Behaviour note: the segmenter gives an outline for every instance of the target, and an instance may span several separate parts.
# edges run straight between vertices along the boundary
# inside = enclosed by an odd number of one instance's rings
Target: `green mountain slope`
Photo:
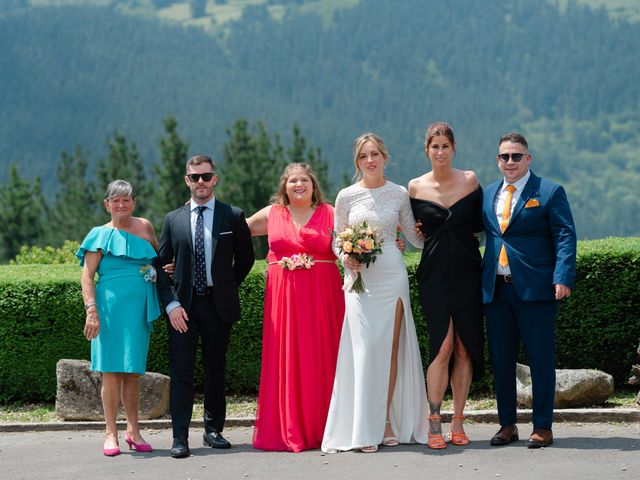
[[[640,179],[639,61],[640,25],[619,14],[573,2],[434,0],[366,0],[345,2],[230,0],[205,3],[204,15],[193,17],[189,3],[154,0],[95,1],[67,0],[13,0],[0,8],[0,176],[4,180],[8,163],[18,163],[24,177],[42,176],[46,192],[56,188],[52,173],[60,152],[80,144],[98,157],[104,154],[104,141],[116,128],[137,144],[147,163],[154,161],[164,115],[175,115],[192,152],[207,152],[219,157],[227,128],[239,117],[264,121],[271,131],[287,132],[296,121],[311,144],[322,147],[337,182],[343,171],[352,171],[351,142],[361,132],[372,129],[386,138],[392,157],[389,178],[403,184],[428,168],[421,146],[426,124],[443,119],[453,123],[458,138],[457,166],[477,171],[484,185],[498,178],[495,158],[497,137],[515,128],[529,136],[536,171],[566,185],[581,237],[640,235],[639,198],[634,187]],[[174,11],[189,9],[189,16],[181,20]]]

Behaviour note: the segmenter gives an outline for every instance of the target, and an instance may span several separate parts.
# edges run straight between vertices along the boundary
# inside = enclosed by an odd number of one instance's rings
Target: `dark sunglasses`
[[[195,173],[193,174],[188,174],[186,175],[188,178],[192,183],[196,183],[202,178],[204,182],[208,182],[212,180],[214,173],[207,173],[199,174]]]
[[[508,163],[508,162],[510,158],[514,161],[513,162],[517,163],[521,161],[523,157],[527,155],[527,153],[511,153],[513,154],[506,153],[502,153],[504,154],[499,154],[498,157],[502,163]]]

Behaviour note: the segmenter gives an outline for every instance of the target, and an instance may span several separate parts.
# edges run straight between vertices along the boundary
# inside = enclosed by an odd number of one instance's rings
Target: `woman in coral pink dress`
[[[306,164],[295,163],[286,166],[272,205],[265,207],[247,220],[253,236],[267,234],[270,249],[267,257],[268,268],[264,314],[261,375],[253,443],[256,449],[297,452],[320,447],[332,392],[336,361],[345,307],[341,278],[331,246],[331,233],[334,222],[333,208],[325,203],[315,175]]]

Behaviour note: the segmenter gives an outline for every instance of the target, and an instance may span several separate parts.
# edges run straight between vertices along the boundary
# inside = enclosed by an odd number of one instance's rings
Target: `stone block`
[[[90,371],[90,362],[83,360],[60,359],[56,365],[57,387],[56,402],[55,406],[57,415],[61,418],[67,420],[89,420],[100,421],[104,420],[100,391],[101,391],[101,373]],[[159,418],[167,414],[169,403],[169,376],[148,372],[140,378],[140,399],[139,418],[143,420]],[[122,406],[118,418],[124,418]]]
[[[557,369],[556,374],[556,383],[554,408],[582,408],[603,404],[614,391],[614,382],[612,376],[602,371],[589,369]],[[532,390],[530,370],[527,365],[517,364],[516,370],[518,406],[525,408],[532,408]]]

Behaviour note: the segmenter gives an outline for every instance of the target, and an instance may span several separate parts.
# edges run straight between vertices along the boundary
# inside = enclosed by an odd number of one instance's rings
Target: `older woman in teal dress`
[[[107,188],[104,201],[105,208],[111,214],[111,221],[103,226],[93,228],[83,241],[77,254],[83,268],[81,280],[83,298],[86,311],[84,334],[91,343],[91,358],[92,370],[102,372],[102,387],[101,394],[105,418],[106,428],[103,450],[104,455],[114,456],[120,453],[116,420],[121,398],[127,419],[127,428],[124,438],[130,448],[140,452],[150,452],[153,448],[142,439],[138,424],[139,390],[140,375],[145,373],[150,334],[152,330],[152,323],[161,313],[155,282],[156,271],[153,265],[158,244],[154,229],[147,219],[132,216],[135,205],[135,194],[130,184],[123,180],[114,180]],[[96,272],[99,279],[95,283]]]

